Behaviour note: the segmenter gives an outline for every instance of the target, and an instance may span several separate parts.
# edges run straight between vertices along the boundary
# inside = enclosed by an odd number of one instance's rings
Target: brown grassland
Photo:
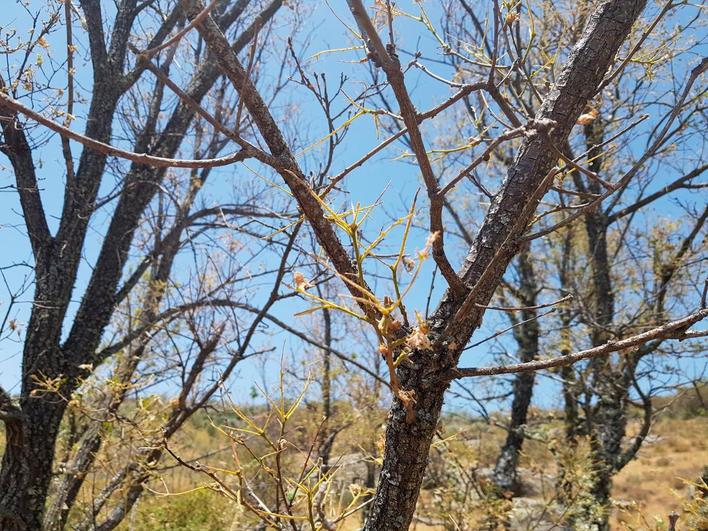
[[[700,495],[698,482],[708,463],[708,418],[699,396],[690,390],[677,398],[665,399],[659,405],[660,412],[650,434],[638,455],[615,479],[613,494],[615,505],[611,529],[665,531],[668,512],[681,512],[678,529],[683,531],[708,529],[708,509]],[[256,523],[239,505],[211,488],[214,484],[210,478],[180,466],[172,459],[162,465],[149,489],[119,529],[147,531],[168,530],[201,531],[256,529]],[[445,509],[453,493],[441,479],[447,472],[454,455],[455,464],[473,471],[482,486],[492,466],[505,432],[494,424],[503,424],[503,417],[492,416],[491,422],[449,414],[441,426],[440,436],[432,451],[429,475],[419,502],[419,513],[425,515],[412,526],[416,530],[455,529],[434,523],[445,519]],[[535,410],[528,426],[530,435],[519,467],[528,489],[520,499],[529,507],[542,508],[552,496],[559,452],[553,445],[562,426],[554,412]],[[235,484],[233,446],[220,428],[239,424],[232,414],[214,414],[195,418],[171,448],[186,461],[199,458],[200,462],[218,468],[224,481]],[[339,415],[351,417],[350,426],[341,432],[333,449],[333,461],[343,464],[333,485],[348,494],[351,483],[361,483],[363,461],[377,459],[363,449],[368,442],[380,447],[383,430],[379,422],[384,416],[383,410],[372,412],[365,417],[346,410],[346,404],[339,404]],[[284,459],[284,466],[298,469],[303,461],[296,456],[306,455],[315,430],[316,404],[302,405],[285,437],[298,450],[290,461]],[[80,500],[84,507],[90,506],[92,494],[105,482],[121,452],[131,450],[110,444],[100,458],[104,472],[93,475],[87,482]],[[543,529],[534,518],[522,519],[513,529]],[[359,528],[359,515],[350,518],[340,529],[347,531]],[[255,477],[255,468],[240,455],[243,470]],[[258,408],[248,413],[255,419],[264,419],[265,412]],[[475,529],[476,523],[468,520],[460,529]],[[638,429],[639,419],[634,418],[629,430]],[[580,456],[575,465],[583,466]],[[124,429],[116,438],[126,436]],[[258,451],[256,442],[250,446]],[[139,446],[139,438],[132,443]]]

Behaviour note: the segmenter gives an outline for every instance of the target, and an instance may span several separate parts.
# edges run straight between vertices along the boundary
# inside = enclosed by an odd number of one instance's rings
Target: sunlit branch
[[[687,339],[697,337],[686,330],[692,325],[708,317],[708,309],[702,309],[681,319],[667,323],[643,333],[620,340],[614,341],[592,348],[564,356],[555,358],[495,367],[471,368],[457,368],[450,371],[448,375],[449,379],[483,376],[489,376],[534,371],[571,365],[585,359],[595,358],[616,352],[634,348],[656,339]]]

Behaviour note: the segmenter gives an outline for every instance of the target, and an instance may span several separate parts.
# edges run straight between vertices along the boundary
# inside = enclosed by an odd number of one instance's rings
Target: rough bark
[[[62,345],[61,338],[67,309],[74,289],[87,231],[106,164],[106,154],[89,148],[82,151],[74,178],[67,182],[61,219],[55,237],[49,236],[33,173],[32,156],[20,127],[4,138],[15,143],[7,151],[13,165],[35,258],[35,300],[41,303],[33,306],[27,328],[23,353],[22,382],[19,405],[22,413],[17,422],[5,423],[9,439],[0,470],[0,529],[11,531],[41,529],[45,504],[51,478],[56,439],[68,398],[79,383],[80,365],[101,362],[94,357],[102,335],[115,307],[117,290],[133,235],[145,208],[156,191],[164,170],[134,164],[125,179],[124,188],[112,219],[91,278],[66,341]],[[140,76],[134,71],[124,75],[128,39],[137,13],[135,0],[123,1],[116,13],[107,49],[100,3],[96,0],[81,0],[81,6],[86,19],[93,71],[92,99],[89,106],[85,136],[109,144],[115,114],[120,98]],[[163,132],[164,142],[158,142],[154,151],[169,155],[177,151],[194,112],[188,105],[180,104]],[[196,101],[204,96],[220,74],[212,62],[198,72],[189,88]],[[218,21],[228,25],[238,17],[243,8],[242,1]],[[245,47],[256,31],[251,28],[235,43]],[[176,21],[174,17],[159,30],[158,35],[164,39]],[[151,129],[135,142],[140,146],[155,131]],[[271,17],[282,2],[273,2],[268,9]],[[0,107],[3,117],[16,118]],[[49,392],[44,381],[56,386]]]
[[[41,529],[41,517],[47,490],[52,474],[51,464],[54,457],[54,443],[65,407],[62,400],[49,401],[27,400],[20,403],[23,411],[24,421],[20,423],[6,423],[6,449],[0,474],[0,529],[11,531],[20,530],[24,531]]]
[[[431,319],[433,334],[438,340],[436,351],[418,353],[407,366],[401,368],[400,377],[403,388],[416,391],[415,421],[407,424],[405,409],[398,399],[394,401],[388,419],[384,460],[376,496],[365,529],[372,530],[407,529],[412,520],[432,438],[436,427],[448,384],[438,378],[440,371],[453,368],[459,357],[461,348],[480,324],[483,313],[474,303],[487,304],[516,250],[515,239],[525,230],[530,215],[539,200],[534,191],[545,192],[547,185],[544,181],[555,160],[539,137],[526,140],[499,193],[493,202],[482,227],[459,275],[473,291],[474,299],[470,305],[447,296]],[[584,106],[593,95],[644,6],[646,1],[611,0],[600,4],[589,20],[581,39],[572,53],[555,86],[546,97],[536,118],[553,120],[556,124],[550,135],[556,146],[563,144]],[[462,306],[470,309],[461,316],[456,315]]]

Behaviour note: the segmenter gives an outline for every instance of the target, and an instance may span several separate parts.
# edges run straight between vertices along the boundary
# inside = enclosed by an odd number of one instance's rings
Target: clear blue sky
[[[362,171],[354,172],[347,181],[348,192],[347,201],[368,204],[377,198],[386,183],[391,183],[383,199],[384,210],[397,210],[410,204],[413,194],[421,186],[416,168],[412,165],[390,160],[400,151],[400,144],[378,157]],[[16,194],[4,188],[12,183],[12,175],[5,158],[0,158],[0,234],[3,251],[2,267],[25,262],[31,264],[31,253],[25,236]],[[309,42],[306,57],[321,50],[351,47],[354,42],[346,27],[334,17],[323,2],[318,1],[305,21],[298,43]],[[35,154],[50,226],[54,227],[61,208],[64,168],[58,137],[52,136]],[[335,172],[355,160],[377,142],[373,121],[367,116],[352,125],[345,147],[339,151],[334,168]],[[329,80],[336,80],[342,72],[354,79],[365,78],[365,66],[355,61],[362,56],[361,52],[343,52],[323,55],[320,60],[308,64],[310,68],[327,74]],[[450,89],[413,70],[406,78],[418,109],[426,109],[450,95]],[[438,47],[433,38],[412,21],[399,19],[396,27],[399,48],[403,50],[420,50],[425,55],[436,55]],[[0,385],[11,391],[17,390],[22,345],[20,340],[0,342]],[[79,301],[111,210],[107,209],[98,214],[86,246],[86,254],[74,300]],[[308,121],[309,116],[318,116],[319,110],[314,101],[310,98],[296,101],[303,115],[297,123],[302,125],[303,145],[323,136],[325,129],[317,130],[317,120]],[[7,0],[3,26],[16,28],[20,34],[26,34],[30,21],[26,13],[15,0]],[[207,193],[215,197],[231,193],[232,170],[222,169],[211,178]],[[249,387],[251,382],[260,380],[261,367],[257,361],[243,363],[238,372],[234,389]],[[557,405],[559,401],[556,385],[542,377],[535,402],[546,405]],[[486,351],[491,343],[465,354],[461,365],[482,365],[490,359]],[[21,299],[11,317],[21,325],[26,322],[32,294],[31,288]],[[499,316],[488,314],[484,328],[475,335],[477,340],[508,324]],[[285,320],[294,322],[293,313],[306,307],[306,303],[293,301],[279,306],[275,313]],[[422,280],[419,289],[414,290],[408,304],[409,308],[424,309],[428,285]],[[29,271],[25,267],[14,267],[4,270],[9,283],[14,287]],[[90,64],[78,64],[76,81],[85,88],[90,86]],[[343,2],[331,1],[340,18],[348,24],[352,23]],[[440,16],[439,2],[429,0],[426,4],[432,20],[437,21]],[[63,45],[63,34],[50,35],[51,48],[59,55]],[[386,218],[383,213],[371,221],[370,230],[376,232]],[[279,336],[284,349],[295,348],[294,344],[284,334]],[[76,113],[80,117],[72,126],[79,130],[84,126],[80,118],[85,107],[79,106]],[[412,240],[411,248],[420,247],[424,235],[418,232]],[[667,200],[656,207],[668,213],[674,207]],[[8,293],[0,291],[2,313],[8,302]],[[343,342],[337,346],[348,353],[357,348]],[[44,0],[30,0],[30,9],[44,5]],[[687,365],[685,370],[700,371],[703,367]],[[292,100],[294,92],[288,92],[282,97]],[[426,279],[431,272],[429,266],[422,274]],[[281,25],[275,35],[288,30]],[[667,173],[665,183],[675,176]],[[459,246],[457,259],[461,257],[463,249]],[[104,2],[107,11],[113,2]],[[508,335],[501,344],[510,344]],[[80,146],[73,144],[75,156]],[[656,117],[652,117],[648,125],[655,123]],[[277,368],[277,358],[270,367]],[[403,8],[409,2],[399,2]],[[77,30],[79,40],[83,32]],[[278,348],[276,358],[283,351]]]

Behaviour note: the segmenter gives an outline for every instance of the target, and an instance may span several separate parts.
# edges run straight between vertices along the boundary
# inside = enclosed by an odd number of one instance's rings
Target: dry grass
[[[656,423],[652,430],[649,442],[644,444],[636,459],[628,464],[616,477],[613,493],[615,499],[632,503],[633,507],[623,511],[618,511],[615,517],[615,525],[618,529],[622,528],[620,524],[635,529],[654,529],[658,520],[666,521],[668,513],[674,510],[680,512],[683,504],[692,493],[692,484],[696,482],[708,462],[708,417],[696,417],[688,419],[666,418]],[[678,527],[688,531],[688,527]]]
[[[678,415],[659,418],[635,460],[629,463],[615,478],[613,497],[618,503],[612,521],[612,529],[643,530],[667,529],[664,522],[671,511],[680,511],[696,490],[693,485],[708,464],[708,417]],[[240,520],[238,508],[212,491],[202,490],[185,496],[145,496],[129,520],[140,529],[147,531],[161,529],[199,530],[240,528],[226,523]],[[447,420],[445,434],[457,433],[448,446],[466,467],[475,467],[480,470],[491,468],[505,433],[482,422],[456,418]],[[227,468],[231,462],[231,452],[228,443],[209,422],[194,422],[174,441],[186,457],[208,454],[219,448],[224,450],[208,460]],[[553,476],[555,469],[553,458],[546,444],[528,440],[520,463],[529,477]],[[167,472],[164,483],[155,486],[157,491],[186,492],[205,481],[187,470],[176,468]],[[363,426],[354,425],[340,434],[334,449],[334,455],[348,455],[360,451]],[[548,434],[560,429],[560,423],[545,412],[536,412],[532,425]],[[708,530],[708,522],[687,527],[687,515],[679,520],[679,531]],[[431,490],[421,493],[421,508],[435,503]],[[309,437],[297,430],[292,435],[303,448]],[[442,528],[418,523],[413,528],[424,531]],[[345,530],[357,528],[359,520],[355,518]],[[630,424],[630,432],[638,430],[638,420]],[[373,423],[365,428],[369,431],[377,429]],[[214,512],[219,514],[218,522],[213,518]],[[446,466],[444,455],[439,465]],[[431,456],[432,467],[437,457]],[[2,445],[2,433],[0,429],[0,449]],[[552,488],[552,479],[547,487]]]

